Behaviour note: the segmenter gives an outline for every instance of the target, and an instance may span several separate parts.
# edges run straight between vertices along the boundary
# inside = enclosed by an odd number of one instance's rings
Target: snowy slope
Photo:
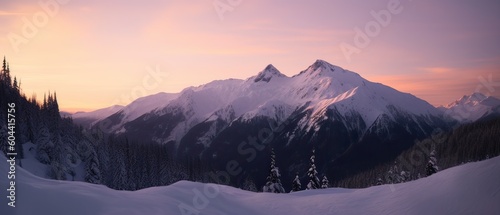
[[[13,209],[7,206],[6,198],[1,199],[0,214],[16,214],[20,215],[51,214],[95,215],[102,214],[142,214],[204,214],[217,215],[221,214],[232,215],[288,214],[292,215],[307,214],[450,214],[500,214],[500,166],[500,156],[484,161],[471,163],[445,170],[426,178],[411,182],[401,184],[377,186],[364,189],[345,189],[337,188],[309,191],[303,191],[287,194],[255,193],[225,186],[182,181],[166,187],[155,187],[133,192],[112,190],[103,186],[80,182],[56,181],[39,178],[18,167],[16,185],[17,207]],[[8,167],[6,162],[0,162],[0,172],[8,172]],[[0,184],[5,188],[8,182],[6,177],[0,177]],[[0,160],[5,160],[4,156],[0,154]]]
[[[94,124],[98,121],[107,117],[119,111],[124,108],[124,106],[116,105],[105,108],[104,108],[89,112],[79,112],[72,114],[65,114],[61,113],[61,117],[71,117],[75,123],[84,127],[88,127],[93,125]]]
[[[121,129],[121,126],[125,123],[133,120],[144,114],[152,111],[176,98],[179,95],[176,93],[160,93],[156,94],[143,97],[139,98],[112,115],[107,118],[118,119],[117,123],[113,126],[112,130]]]
[[[295,76],[293,81],[299,84],[306,83],[304,87],[296,87],[297,91],[294,93],[302,96],[315,98],[312,102],[311,108],[314,110],[315,115],[324,115],[327,109],[335,108],[344,116],[354,112],[360,114],[368,128],[374,123],[377,118],[385,114],[392,117],[391,106],[400,111],[417,116],[439,116],[439,111],[427,102],[407,93],[403,93],[382,84],[371,82],[363,78],[358,74],[330,64],[322,60],[318,60],[306,70]]]
[[[119,105],[116,105],[105,108],[104,108],[89,112],[78,112],[70,115],[74,119],[84,118],[99,119],[101,119],[107,117],[117,112],[122,109],[123,109],[124,106]]]
[[[485,117],[491,114],[500,114],[500,99],[490,96],[486,96],[480,93],[474,93],[470,95],[464,95],[462,98],[451,103],[445,107],[439,107],[445,111],[445,115],[449,116],[460,122],[473,122],[483,117]]]

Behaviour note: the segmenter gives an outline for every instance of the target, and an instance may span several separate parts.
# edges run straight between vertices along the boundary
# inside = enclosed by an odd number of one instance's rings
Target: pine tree
[[[272,149],[271,154],[271,165],[270,174],[267,178],[267,180],[266,184],[263,188],[263,192],[280,193],[284,193],[285,191],[281,183],[279,170],[275,165],[275,156],[274,149]]]
[[[128,179],[126,165],[126,156],[123,147],[121,147],[121,143],[116,142],[113,138],[108,143],[110,147],[110,166],[114,168],[109,168],[111,177],[109,184],[114,189],[121,190],[125,190],[127,187]]]
[[[382,185],[383,183],[383,182],[382,178],[378,177],[380,178],[377,178],[377,182],[376,185],[379,186],[377,185]]]
[[[41,162],[43,164],[50,164],[51,160],[51,156],[50,155],[53,150],[54,146],[53,142],[52,142],[50,137],[50,133],[46,126],[40,124],[36,140],[36,156],[37,160]]]
[[[410,173],[406,171],[402,170],[401,170],[399,178],[400,178],[400,181],[401,183],[406,182],[411,180],[410,175]]]
[[[399,169],[397,163],[398,162],[394,162],[394,165],[390,167],[385,176],[385,180],[386,184],[392,184],[401,183],[402,181],[402,180]]]
[[[300,179],[297,173],[296,176],[292,183],[292,191],[290,192],[294,192],[302,190],[301,185]]]
[[[4,56],[2,68],[2,72],[3,70],[5,73],[6,69],[6,57]]]
[[[432,150],[430,154],[429,160],[426,167],[426,175],[429,176],[437,172],[439,168],[438,168],[437,164],[437,160],[435,154],[435,150]]]
[[[14,77],[13,86],[14,90],[17,92],[19,92],[19,89],[17,79],[18,78]]]
[[[318,172],[316,171],[315,160],[315,151],[313,148],[312,153],[312,155],[310,159],[310,167],[308,171],[309,182],[307,186],[307,189],[316,189],[320,188],[320,181],[317,175],[318,175]]]
[[[251,179],[247,177],[243,183],[242,188],[242,189],[254,192],[258,192],[258,190],[255,184]]]
[[[3,61],[1,79],[4,80],[8,87],[11,87],[12,85],[11,80],[12,82],[10,75],[10,70],[7,62],[5,56],[4,57]]]
[[[87,141],[85,141],[81,144],[87,144],[87,153],[86,151],[87,156],[85,159],[86,164],[85,167],[85,181],[91,183],[97,184],[101,183],[101,175],[98,157],[93,145]]]
[[[329,182],[326,175],[325,175],[322,180],[322,183],[321,188],[324,189],[329,187]]]
[[[53,146],[49,153],[50,163],[49,177],[59,180],[66,180],[67,178],[66,174],[67,172],[69,162],[68,164],[63,156],[67,156],[67,154],[65,150],[64,144],[62,141],[61,135],[57,134],[51,136],[53,137],[51,141],[53,144]]]

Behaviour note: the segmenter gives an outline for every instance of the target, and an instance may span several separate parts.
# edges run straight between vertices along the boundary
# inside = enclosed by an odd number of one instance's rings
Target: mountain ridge
[[[437,107],[443,111],[445,116],[452,118],[462,123],[467,123],[476,121],[485,118],[500,116],[500,99],[496,98],[492,96],[487,96],[479,92],[475,92],[470,95],[464,95],[459,99],[451,103],[446,106]]]
[[[192,120],[189,124],[195,124],[218,115],[224,115],[225,111],[234,117],[222,117],[226,120],[233,120],[239,117],[251,118],[257,116],[274,116],[277,110],[282,110],[281,118],[285,118],[299,107],[306,103],[310,103],[308,108],[317,113],[324,113],[325,109],[336,107],[343,115],[350,111],[352,106],[359,106],[366,107],[366,111],[360,114],[367,125],[371,125],[377,117],[390,111],[385,107],[390,106],[419,115],[439,115],[440,111],[425,101],[410,94],[404,94],[394,89],[378,83],[371,82],[363,78],[358,74],[333,65],[323,60],[316,60],[312,65],[298,74],[291,77],[284,75],[270,63],[267,67],[256,75],[245,80],[233,79],[219,80],[195,87],[189,87],[183,90],[170,100],[158,102],[156,107],[149,107],[150,113],[160,115],[166,111],[178,108],[183,109],[186,116]],[[138,118],[148,111],[144,111],[140,114],[128,115],[124,111],[116,114],[123,114],[122,119],[113,121],[120,121],[110,131],[115,131],[126,132],[123,125]],[[380,96],[372,92],[381,92]]]
[[[236,79],[216,80],[200,86],[186,88],[168,100],[153,99],[156,106],[148,106],[149,110],[133,116],[121,111],[101,121],[106,131],[139,143],[149,143],[165,145],[176,159],[192,159],[211,164],[213,169],[223,170],[228,160],[237,160],[248,172],[233,179],[234,183],[247,177],[254,177],[259,187],[265,177],[261,169],[270,147],[274,148],[279,161],[290,168],[283,172],[285,182],[293,172],[305,171],[301,163],[307,163],[308,153],[298,153],[316,148],[319,162],[316,167],[325,171],[329,177],[344,177],[350,174],[349,167],[357,170],[392,159],[402,151],[412,146],[416,140],[425,138],[436,129],[447,129],[449,123],[442,119],[442,112],[427,102],[415,96],[378,83],[371,82],[356,73],[331,64],[322,60],[318,60],[294,76],[284,76],[275,66],[269,65],[255,75],[244,80]],[[256,154],[255,161],[249,164],[240,153],[249,151],[242,145],[254,137],[266,150]],[[282,129],[276,130],[277,126],[282,125]],[[347,162],[349,166],[342,166]],[[263,138],[267,135],[273,137]]]

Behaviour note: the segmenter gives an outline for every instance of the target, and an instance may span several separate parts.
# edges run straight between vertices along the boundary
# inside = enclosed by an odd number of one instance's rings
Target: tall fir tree
[[[322,180],[322,183],[321,188],[324,189],[328,188],[329,186],[329,182],[326,175],[325,175]]]
[[[6,60],[6,59],[5,55],[3,61],[1,79],[4,80],[8,87],[11,87],[12,85],[9,66]]]
[[[296,176],[292,183],[292,188],[291,192],[294,192],[302,190],[300,179],[297,173]]]
[[[263,188],[263,192],[280,193],[285,193],[285,191],[281,183],[279,170],[275,165],[275,156],[274,149],[272,149],[271,152],[271,164],[270,173],[268,177],[267,176],[267,181],[264,187]]]
[[[6,57],[4,56],[2,68],[2,71],[6,71]]]
[[[310,158],[310,167],[308,171],[309,182],[307,185],[307,189],[316,189],[320,188],[320,181],[318,177],[318,173],[316,169],[315,162],[315,149],[313,149],[312,152],[312,154]]]
[[[435,150],[432,150],[430,154],[429,160],[426,167],[426,175],[429,176],[437,172],[439,169],[437,165],[437,161],[436,154]]]

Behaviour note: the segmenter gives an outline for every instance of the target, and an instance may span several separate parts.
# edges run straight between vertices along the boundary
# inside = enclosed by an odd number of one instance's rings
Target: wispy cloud
[[[25,15],[25,13],[14,12],[4,11],[0,11],[0,16],[16,16]]]
[[[437,74],[443,74],[452,72],[456,69],[449,67],[428,67],[424,68],[420,68],[420,70],[421,70],[432,73]]]
[[[61,92],[61,107],[101,107],[129,88],[141,75],[144,66],[154,62],[169,65],[168,71],[173,71],[172,80],[157,90],[172,92],[177,92],[190,85],[198,85],[216,79],[249,77],[271,62],[288,75],[293,75],[318,58],[359,73],[370,80],[379,82],[420,97],[435,105],[446,104],[463,95],[472,93],[481,82],[478,77],[488,77],[492,73],[495,83],[500,81],[500,50],[498,41],[500,17],[496,15],[498,2],[488,1],[477,4],[471,1],[414,1],[406,6],[403,14],[393,17],[390,25],[382,30],[380,35],[368,38],[371,42],[368,48],[362,50],[351,63],[347,62],[338,45],[343,42],[351,44],[363,40],[354,29],[359,28],[365,31],[367,24],[377,20],[369,14],[371,10],[378,11],[386,7],[386,1],[372,1],[361,4],[351,1],[334,1],[322,0],[305,3],[299,0],[283,1],[244,1],[234,9],[226,12],[224,21],[220,20],[212,1],[176,1],[152,0],[145,4],[140,1],[74,1],[60,6],[58,15],[51,18],[47,25],[38,29],[38,34],[23,46],[22,55],[13,52],[11,42],[7,35],[11,32],[24,36],[24,16],[32,22],[34,14],[45,11],[36,0],[12,1],[0,0],[0,38],[1,56],[7,55],[17,76],[22,78],[26,91],[41,94],[49,89]],[[94,101],[95,91],[79,92],[97,85],[109,88],[103,91],[99,101]],[[103,70],[107,76],[100,81],[91,78],[102,74]],[[109,80],[115,77],[121,78],[110,86]],[[500,96],[500,90],[495,90],[496,95]],[[49,78],[46,73],[54,73]]]

